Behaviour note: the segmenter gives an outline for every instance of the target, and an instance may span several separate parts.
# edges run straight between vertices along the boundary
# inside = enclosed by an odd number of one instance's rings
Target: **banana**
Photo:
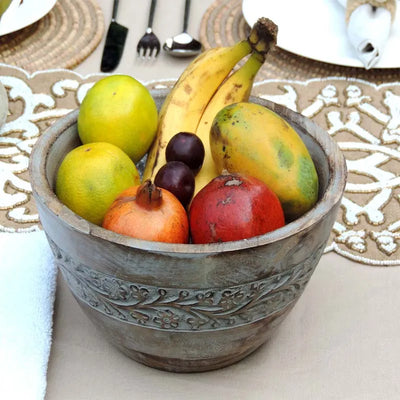
[[[166,163],[165,154],[165,148],[171,138],[180,131],[195,132],[203,112],[211,98],[222,82],[229,74],[233,68],[240,60],[251,52],[252,48],[248,40],[243,40],[230,47],[223,47],[213,48],[203,53],[190,63],[181,75],[168,95],[160,110],[158,128],[156,138],[149,152],[143,175],[143,180],[149,179],[153,180],[160,167]]]
[[[211,155],[210,148],[210,129],[215,116],[223,108],[228,105],[239,102],[247,101],[250,95],[255,76],[265,60],[265,56],[255,51],[243,65],[238,69],[223,82],[208,104],[201,118],[200,122],[196,131],[196,135],[201,139],[206,150],[202,167],[195,178],[195,195],[209,182],[219,174]]]
[[[211,164],[209,142],[209,129],[213,117],[226,102],[238,101],[249,97],[254,77],[268,52],[276,43],[277,33],[277,26],[271,21],[265,18],[260,18],[251,30],[248,38],[228,47],[219,47],[213,48],[203,53],[190,63],[181,75],[168,95],[160,110],[157,135],[148,154],[142,180],[151,179],[153,181],[159,169],[166,163],[165,150],[170,139],[178,132],[187,132],[198,133],[204,141],[207,159],[204,172],[200,173],[197,179],[201,188],[210,176],[214,177],[214,171]],[[253,52],[254,53],[241,69],[233,71],[238,62]],[[202,117],[210,102],[210,108]],[[216,92],[217,96],[212,100]]]

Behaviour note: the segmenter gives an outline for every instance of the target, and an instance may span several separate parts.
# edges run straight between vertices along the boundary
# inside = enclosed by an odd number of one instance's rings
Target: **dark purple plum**
[[[169,191],[176,196],[183,206],[186,208],[190,202],[194,193],[195,181],[194,175],[191,169],[184,163],[180,161],[170,161],[161,167],[157,173],[154,180],[154,184]]]
[[[166,147],[166,158],[167,162],[172,161],[180,161],[186,164],[193,172],[195,174],[199,171],[203,163],[205,154],[204,146],[200,138],[194,134],[189,132],[179,132],[171,138]]]

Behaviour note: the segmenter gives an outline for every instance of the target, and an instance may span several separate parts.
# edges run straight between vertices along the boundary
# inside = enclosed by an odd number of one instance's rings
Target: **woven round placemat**
[[[59,0],[50,12],[37,22],[21,30],[0,37],[0,62],[21,67],[30,72],[55,68],[64,68],[71,69],[75,67],[88,57],[98,45],[104,33],[104,19],[102,11],[96,0]]]
[[[398,81],[399,77],[400,69],[378,69],[366,70],[362,68],[347,67],[330,64],[312,60],[294,54],[277,47],[273,51],[268,54],[267,59],[257,76],[257,80],[270,79],[287,79],[300,80],[323,77],[333,77],[338,76],[362,79],[376,83],[393,82]],[[216,0],[207,10],[202,19],[200,30],[200,39],[206,48],[231,45],[238,41],[247,37],[250,29],[243,16],[242,11],[242,0]]]

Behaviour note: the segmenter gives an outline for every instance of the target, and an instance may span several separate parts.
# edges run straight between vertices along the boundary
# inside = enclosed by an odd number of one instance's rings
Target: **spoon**
[[[187,33],[188,23],[190,4],[190,0],[186,0],[185,3],[184,19],[183,26],[183,32],[171,38],[169,38],[164,42],[163,48],[166,52],[172,56],[179,57],[189,57],[197,55],[201,52],[203,47],[201,43],[197,40],[192,37]]]

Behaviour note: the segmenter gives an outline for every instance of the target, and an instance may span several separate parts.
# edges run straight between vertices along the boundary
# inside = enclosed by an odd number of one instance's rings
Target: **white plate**
[[[268,17],[278,25],[278,40],[277,44],[280,48],[301,56],[323,62],[339,65],[357,67],[363,67],[362,63],[356,56],[347,38],[345,20],[345,10],[337,0],[243,0],[242,9],[245,20],[251,26],[261,17]],[[381,58],[375,68],[400,68],[400,4],[398,4],[397,11],[391,34]]]
[[[57,1],[58,0],[23,0],[22,4],[20,4],[20,0],[13,0],[6,12],[3,15],[0,22],[0,35],[3,35],[14,32],[32,24],[40,19],[48,13],[53,8]]]

